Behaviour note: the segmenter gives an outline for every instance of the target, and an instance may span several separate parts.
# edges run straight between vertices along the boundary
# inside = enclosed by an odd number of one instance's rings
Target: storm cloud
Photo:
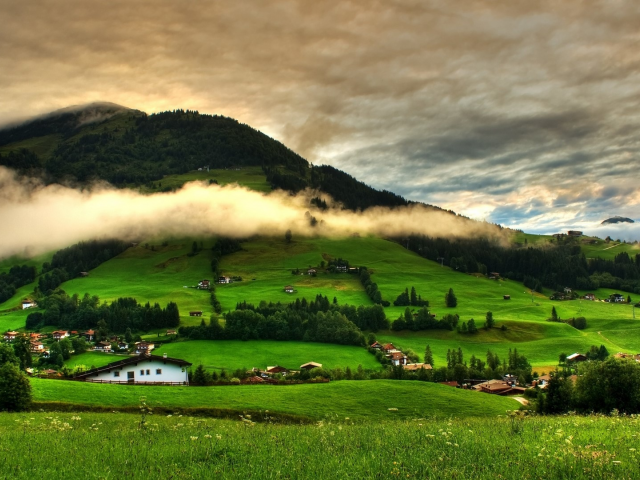
[[[74,104],[108,101],[149,112],[180,108],[234,117],[278,139],[313,162],[331,164],[372,185],[462,213],[512,226],[551,232],[562,226],[578,228],[617,214],[637,219],[640,196],[637,186],[640,116],[640,4],[635,1],[530,2],[348,1],[183,2],[163,1],[0,1],[4,19],[0,37],[0,122],[11,122]]]

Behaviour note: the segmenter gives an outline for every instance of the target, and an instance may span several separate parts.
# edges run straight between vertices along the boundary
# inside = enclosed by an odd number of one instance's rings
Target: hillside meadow
[[[322,419],[328,416],[347,417],[356,420],[377,420],[411,418],[418,416],[491,416],[504,415],[507,410],[517,409],[520,404],[513,399],[453,388],[448,386],[426,382],[382,380],[342,381],[314,384],[284,385],[256,385],[197,387],[177,387],[101,384],[85,382],[31,378],[34,402],[54,403],[102,407],[137,407],[140,397],[145,396],[149,405],[172,409],[200,408],[237,411],[268,412],[294,415],[311,419]]]
[[[140,415],[116,413],[29,413],[0,415],[0,435],[3,439],[0,474],[4,478],[207,478],[270,479],[320,478],[527,479],[550,478],[581,479],[631,479],[640,477],[638,417],[537,417],[512,420],[508,417],[440,419],[418,416],[405,420],[352,423],[350,419],[330,417],[311,425],[289,425],[223,420],[175,415],[150,415],[142,425]]]

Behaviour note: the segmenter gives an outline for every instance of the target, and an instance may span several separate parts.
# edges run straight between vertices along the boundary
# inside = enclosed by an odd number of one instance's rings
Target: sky
[[[233,117],[277,139],[315,164],[330,164],[371,185],[479,219],[542,234],[577,228],[604,236],[609,231],[621,238],[640,239],[640,223],[605,230],[597,225],[609,216],[620,215],[640,221],[638,177],[640,136],[640,2],[629,0],[558,2],[511,0],[507,2],[469,1],[250,1],[28,1],[0,0],[3,23],[0,33],[0,125],[65,107],[97,101],[112,102],[149,113],[180,108]]]

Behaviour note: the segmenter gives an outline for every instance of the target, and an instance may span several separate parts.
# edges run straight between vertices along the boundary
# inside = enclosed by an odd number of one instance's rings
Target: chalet
[[[551,378],[552,377],[548,374],[544,375],[542,375],[537,378],[537,380],[534,380],[533,385],[538,387],[542,389],[546,389]]]
[[[383,351],[388,354],[389,353],[398,352],[399,350],[391,343],[387,343],[389,344],[385,344],[382,348]]]
[[[569,230],[567,233],[568,236],[577,237],[584,235],[582,231],[575,231]]]
[[[574,353],[566,357],[566,361],[569,362],[580,362],[588,360],[586,359],[588,358],[584,355],[579,353]]]
[[[30,344],[30,351],[33,353],[42,353],[44,350],[44,344],[41,342],[35,341],[31,341]]]
[[[188,373],[187,368],[193,364],[186,361],[167,357],[166,355],[160,356],[142,354],[137,356],[114,362],[102,367],[92,369],[76,375],[76,379],[89,382],[112,383],[156,383],[188,385]]]
[[[13,331],[9,331],[4,334],[4,340],[7,342],[13,342],[19,334],[19,332]]]
[[[495,394],[496,395],[502,395],[519,394],[524,393],[525,388],[514,386],[503,380],[490,380],[474,386],[471,388],[483,393]]]
[[[430,364],[426,363],[417,363],[413,364],[407,364],[403,365],[403,369],[409,371],[417,371],[422,369],[425,370],[432,370],[432,366]]]
[[[148,354],[155,348],[154,344],[149,342],[141,341],[142,342],[137,342],[135,343],[136,347],[136,353],[139,354]]]
[[[121,352],[122,351],[128,350],[129,346],[128,343],[124,342],[118,342],[118,348]]]
[[[505,300],[509,300],[511,299],[510,295],[503,295],[503,299]]]
[[[166,333],[167,336],[170,336],[177,335],[177,331],[175,330],[167,330]]]
[[[336,265],[335,267],[335,271],[339,273],[346,273],[348,268],[346,265]]]
[[[23,300],[21,306],[22,304],[22,309],[26,309],[34,307],[38,306],[37,305],[34,301],[30,300]]]
[[[62,339],[70,337],[69,336],[69,332],[67,331],[56,331],[52,332],[52,338],[56,341],[58,341]]]
[[[317,273],[316,269],[311,268],[307,270],[307,274],[312,276],[317,274]]]
[[[293,286],[289,285],[288,285],[284,287],[284,292],[289,293],[294,293],[294,289]]]
[[[619,352],[614,355],[614,358],[635,360],[636,362],[640,362],[640,354],[632,354]]]
[[[112,348],[110,343],[105,341],[102,341],[97,343],[94,347],[94,351],[103,352],[108,353],[112,351]]]
[[[383,345],[377,341],[370,345],[370,348],[374,349],[379,350],[383,348]]]
[[[190,316],[195,317],[201,317],[202,315],[202,311],[190,311],[189,314]]]
[[[616,293],[610,295],[610,301],[616,303],[622,303],[626,302],[626,300],[624,296],[620,294]]]
[[[395,351],[391,353],[391,354],[387,356],[390,360],[391,362],[394,366],[405,365],[407,362],[407,357],[403,353],[398,351]]]
[[[583,296],[583,299],[593,301],[596,299],[595,294],[591,293],[588,293]]]
[[[91,329],[90,329],[80,334],[88,341],[93,341],[95,337],[95,331]]]
[[[289,370],[284,367],[277,365],[275,366],[267,366],[265,372],[268,374],[275,374],[280,373],[284,375],[285,375],[289,372],[287,371]]]
[[[232,283],[232,281],[230,277],[224,276],[222,276],[218,278],[217,283],[220,284],[227,284]]]
[[[517,384],[517,376],[515,376],[511,374],[507,374],[503,376],[503,380],[507,383],[512,386],[516,386]]]
[[[300,366],[300,369],[303,370],[311,370],[315,368],[322,368],[322,364],[314,362],[309,362]]]
[[[356,274],[359,273],[359,268],[355,267],[349,267],[348,269],[348,273],[352,274]]]
[[[29,336],[30,341],[37,341],[45,337],[45,336],[46,335],[34,332],[32,333],[30,333]]]
[[[210,281],[206,279],[204,279],[198,283],[198,289],[206,290],[210,289]]]
[[[564,289],[564,293],[566,294],[570,294],[572,293],[572,289],[569,287],[565,287]]]
[[[497,272],[490,272],[489,275],[489,279],[496,279],[496,280],[500,278],[500,274]]]

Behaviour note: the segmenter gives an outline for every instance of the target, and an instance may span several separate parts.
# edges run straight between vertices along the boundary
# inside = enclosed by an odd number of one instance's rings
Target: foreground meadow
[[[353,423],[347,418],[330,417],[314,424],[303,425],[255,423],[250,419],[235,421],[172,415],[148,415],[144,424],[140,415],[116,413],[31,413],[24,414],[0,414],[0,435],[3,440],[0,456],[0,475],[4,478],[257,478],[412,478],[535,479],[539,478],[594,479],[628,479],[640,477],[640,442],[637,432],[640,426],[638,417],[535,417],[513,420],[508,417],[489,419],[476,418],[439,420],[417,417],[406,421]]]

